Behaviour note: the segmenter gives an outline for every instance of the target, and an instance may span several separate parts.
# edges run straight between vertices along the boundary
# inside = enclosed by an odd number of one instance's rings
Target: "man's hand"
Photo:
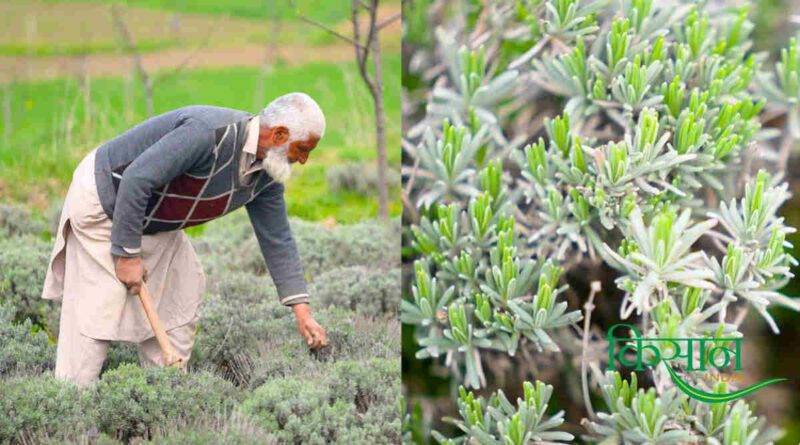
[[[146,276],[141,257],[115,257],[115,269],[117,278],[126,286],[131,294],[138,295],[140,289],[144,278]]]
[[[305,340],[310,349],[318,349],[328,344],[325,330],[316,322],[311,314],[310,307],[307,303],[301,303],[292,306],[296,319],[298,330]]]

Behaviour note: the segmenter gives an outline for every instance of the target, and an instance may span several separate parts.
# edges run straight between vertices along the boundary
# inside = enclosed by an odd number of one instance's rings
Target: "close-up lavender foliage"
[[[404,441],[418,443],[517,444],[532,443],[675,444],[679,443],[746,444],[797,443],[797,426],[790,423],[798,387],[792,381],[763,392],[790,399],[780,419],[750,398],[712,405],[692,400],[674,386],[664,363],[638,373],[609,370],[606,330],[615,323],[629,323],[649,338],[742,338],[746,343],[773,336],[784,339],[782,319],[796,324],[800,301],[780,291],[793,279],[792,228],[780,211],[791,198],[788,167],[800,132],[800,44],[787,33],[782,48],[755,48],[752,35],[770,33],[755,26],[761,4],[727,1],[431,0],[404,3],[404,135],[403,144],[404,260],[408,270],[401,316],[405,332],[404,387],[406,406]],[[724,394],[757,380],[758,351],[745,347],[743,379],[725,372],[676,370],[693,387]]]

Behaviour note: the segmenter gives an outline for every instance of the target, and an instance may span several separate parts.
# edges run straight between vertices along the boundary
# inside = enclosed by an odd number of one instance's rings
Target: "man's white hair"
[[[260,113],[260,124],[271,127],[282,126],[288,127],[291,141],[304,140],[312,134],[322,139],[326,124],[324,114],[315,100],[305,93],[295,92],[278,97],[268,104]]]

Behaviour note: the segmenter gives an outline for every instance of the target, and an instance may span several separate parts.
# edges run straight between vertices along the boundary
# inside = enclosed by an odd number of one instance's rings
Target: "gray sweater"
[[[101,205],[112,220],[112,254],[119,256],[136,256],[140,248],[142,235],[179,229],[207,222],[245,205],[264,258],[282,303],[288,305],[308,302],[307,289],[302,266],[289,225],[284,199],[284,188],[261,169],[243,178],[239,174],[239,162],[247,131],[247,124],[252,115],[243,111],[211,106],[189,106],[152,117],[99,147],[96,155],[95,174]]]

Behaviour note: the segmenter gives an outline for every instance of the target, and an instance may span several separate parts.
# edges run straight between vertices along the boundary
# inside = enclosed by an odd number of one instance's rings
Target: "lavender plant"
[[[209,224],[201,236],[193,238],[204,258],[208,281],[187,373],[173,369],[141,368],[136,344],[112,342],[99,381],[83,391],[53,377],[59,312],[57,306],[48,308],[39,297],[49,250],[38,234],[41,227],[32,216],[16,207],[0,206],[0,444],[230,443],[321,443],[327,441],[359,443],[398,443],[401,422],[397,406],[400,393],[400,325],[396,319],[400,275],[398,251],[399,219],[386,224],[371,221],[335,227],[293,219],[292,223],[310,283],[315,317],[328,333],[329,346],[319,351],[309,351],[300,336],[286,334],[297,331],[291,310],[280,304],[244,212]]]
[[[549,431],[563,423],[563,410],[552,417],[546,417],[545,412],[553,390],[551,386],[536,380],[535,384],[524,382],[524,397],[518,399],[516,408],[500,390],[487,401],[467,391],[462,387],[459,392],[458,406],[461,419],[450,419],[466,435],[460,439],[478,440],[478,443],[520,445],[531,442],[556,444],[569,443],[574,439],[573,435],[560,431]],[[434,436],[442,443],[455,443],[455,441],[444,437],[441,433],[434,432]]]
[[[749,311],[756,312],[777,335],[779,328],[769,311],[777,305],[800,311],[800,302],[780,293],[796,263],[785,237],[794,231],[778,213],[789,196],[783,176],[788,152],[797,136],[798,47],[793,39],[773,69],[751,47],[749,9],[724,2],[543,0],[508,0],[479,5],[474,2],[431,2],[431,37],[431,47],[419,47],[409,68],[423,87],[407,96],[426,98],[407,108],[406,161],[403,170],[408,242],[415,254],[411,294],[401,305],[401,321],[414,327],[419,359],[436,358],[457,382],[474,389],[494,386],[487,377],[486,366],[498,360],[528,369],[553,360],[548,351],[560,351],[560,363],[580,362],[588,440],[631,443],[682,443],[704,439],[711,443],[771,443],[778,435],[755,418],[746,402],[716,406],[691,404],[673,386],[663,365],[647,373],[654,386],[646,391],[616,375],[603,376],[605,342],[590,318],[597,286],[588,282],[585,270],[611,269],[622,299],[615,308],[620,320],[640,325],[642,334],[654,337],[741,338],[740,325]],[[500,390],[486,403],[462,389],[457,402],[461,419],[454,423],[466,436],[450,439],[440,432],[433,435],[439,442],[518,443],[570,440],[567,435],[540,433],[535,425],[559,426],[562,417],[516,412]],[[716,375],[679,371],[684,378],[706,391],[728,391]],[[760,123],[764,114],[787,114],[787,129],[781,141]],[[595,414],[589,398],[589,380],[604,397],[609,412]],[[584,314],[576,308],[579,301],[586,302]],[[601,296],[614,294],[607,284]],[[606,297],[601,305],[616,304]]]

